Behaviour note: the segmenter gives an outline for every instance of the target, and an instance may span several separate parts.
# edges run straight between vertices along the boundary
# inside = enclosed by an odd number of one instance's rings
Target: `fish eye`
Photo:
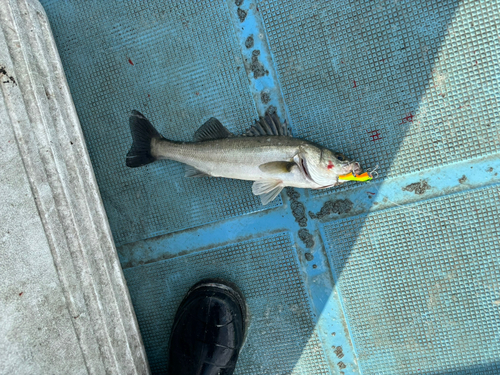
[[[339,161],[344,161],[348,159],[342,154],[338,153],[335,155],[336,157]]]

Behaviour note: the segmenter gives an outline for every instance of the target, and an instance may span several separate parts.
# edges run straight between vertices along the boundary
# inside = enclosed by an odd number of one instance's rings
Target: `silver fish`
[[[215,118],[210,119],[195,133],[194,142],[177,142],[165,139],[142,114],[134,110],[130,116],[130,125],[133,141],[132,146],[126,157],[126,166],[137,167],[162,159],[170,159],[187,164],[185,177],[203,177],[210,176],[255,181],[252,187],[252,192],[260,197],[263,205],[269,204],[286,186],[302,188],[322,189],[338,185],[346,181],[339,180],[339,176],[351,173],[357,174],[361,172],[360,164],[347,160],[342,154],[334,152],[308,141],[292,137],[286,123],[282,124],[276,114],[268,115],[258,121],[243,136],[237,137],[228,130]]]

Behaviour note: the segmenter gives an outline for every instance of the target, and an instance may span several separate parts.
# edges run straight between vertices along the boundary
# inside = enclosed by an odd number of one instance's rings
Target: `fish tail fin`
[[[142,166],[153,162],[158,159],[152,155],[151,150],[152,139],[163,139],[162,135],[156,130],[153,126],[140,112],[133,110],[130,115],[129,122],[133,143],[126,157],[126,165],[133,168]]]

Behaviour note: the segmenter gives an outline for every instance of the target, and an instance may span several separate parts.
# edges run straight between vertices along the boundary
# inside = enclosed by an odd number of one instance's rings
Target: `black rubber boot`
[[[242,294],[234,284],[218,279],[207,279],[199,282],[191,288],[177,310],[172,329],[170,341],[169,356],[169,375],[229,375],[233,374],[238,356],[244,340],[246,320],[246,305]]]

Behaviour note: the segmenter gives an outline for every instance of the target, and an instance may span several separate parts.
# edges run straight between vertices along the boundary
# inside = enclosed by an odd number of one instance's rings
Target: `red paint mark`
[[[475,61],[475,65],[478,65],[478,61]]]
[[[148,94],[147,96],[149,99],[150,95],[150,94]]]
[[[341,60],[341,63],[344,64],[344,62],[345,61]]]
[[[355,80],[353,82],[354,84],[353,88],[356,88],[357,86],[357,84]]]
[[[330,169],[332,169],[334,166],[335,165],[331,162],[333,161],[329,161],[327,168]]]
[[[369,132],[372,141],[377,141],[383,138],[380,134],[378,130],[374,130],[372,131],[367,131],[368,134]]]
[[[387,59],[382,59],[381,62],[385,62],[386,60]]]
[[[368,194],[372,195],[376,195],[376,193],[370,192],[365,192]]]
[[[403,118],[401,123],[399,124],[401,125],[405,123],[413,122],[413,118],[414,116],[411,112],[404,118]]]
[[[198,96],[199,96],[199,92],[194,93]]]
[[[259,12],[259,9],[257,5],[256,7],[256,11]]]
[[[21,292],[20,291],[19,296],[22,296],[23,294],[23,292]]]
[[[134,64],[130,58],[128,60],[129,64],[134,65]]]

